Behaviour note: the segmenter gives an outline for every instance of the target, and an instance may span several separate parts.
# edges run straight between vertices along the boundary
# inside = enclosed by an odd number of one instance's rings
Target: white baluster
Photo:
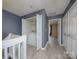
[[[23,44],[23,52],[24,56],[23,54],[23,59],[27,59],[27,57],[26,54],[27,56],[26,52],[27,54],[26,47],[26,41],[24,41]]]
[[[4,51],[4,59],[8,59],[8,54],[7,50],[9,49],[5,48]]]
[[[12,49],[13,54],[12,59],[15,59],[15,46],[13,46]]]
[[[21,57],[20,53],[21,49],[20,48],[20,44],[18,44],[18,59],[20,59],[20,55]]]

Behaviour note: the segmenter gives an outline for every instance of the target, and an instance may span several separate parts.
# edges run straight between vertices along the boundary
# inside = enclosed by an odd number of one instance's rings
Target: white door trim
[[[36,20],[37,28],[37,50],[41,49],[42,47],[42,15],[37,14],[36,16],[37,22]]]
[[[61,44],[61,35],[62,33],[61,33],[61,18],[58,19],[52,19],[52,20],[58,20],[58,24],[60,24],[59,26],[60,27],[58,32],[59,32],[59,36],[58,36],[58,42],[60,46],[64,46]],[[50,37],[50,20],[48,21],[48,26],[49,26],[48,32],[49,31],[49,33],[48,33],[48,38],[49,38],[49,44],[52,41],[50,40],[52,38]],[[59,32],[60,31],[60,32]]]
[[[58,29],[59,27],[58,32],[58,42],[60,46],[64,46],[61,44],[62,39],[61,38],[61,33],[62,35],[61,30],[61,19],[59,19],[58,22]]]

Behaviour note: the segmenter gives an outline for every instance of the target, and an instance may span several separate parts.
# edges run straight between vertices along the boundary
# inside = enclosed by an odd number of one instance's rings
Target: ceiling
[[[53,20],[49,20],[50,24],[58,23],[58,20],[60,19],[51,19]]]
[[[46,12],[48,16],[54,16],[52,15],[62,14],[65,10],[70,0],[3,0],[3,9],[13,13],[19,16],[22,16],[33,12],[37,11],[41,9],[45,9]]]

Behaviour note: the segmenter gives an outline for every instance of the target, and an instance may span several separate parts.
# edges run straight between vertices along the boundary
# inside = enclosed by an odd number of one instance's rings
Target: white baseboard
[[[65,46],[62,44],[60,44],[60,46]]]
[[[44,48],[42,48],[40,49],[45,50],[49,42],[48,40]]]
[[[66,54],[72,58],[72,59],[76,59],[76,57],[74,53],[72,52],[70,52],[66,51],[65,54]]]

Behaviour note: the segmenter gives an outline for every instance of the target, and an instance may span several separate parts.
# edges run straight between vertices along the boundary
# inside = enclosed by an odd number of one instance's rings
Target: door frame
[[[36,16],[34,16],[36,19],[36,33],[37,31],[36,36],[36,46],[38,51],[41,47],[42,49],[42,15],[36,14]],[[22,26],[22,36],[23,34],[23,25]],[[27,18],[25,19],[30,19],[34,17],[29,17],[31,18]],[[23,22],[23,20],[26,20],[22,18],[21,21],[22,19],[22,24]],[[39,39],[38,40],[38,38],[39,38]]]
[[[48,20],[48,32],[49,30],[48,36],[49,40],[48,38],[49,44],[51,42],[50,31],[50,20],[55,20],[53,21],[58,20],[58,24],[60,24],[60,25],[57,26],[60,28],[59,30],[58,28],[58,33],[59,33],[58,38],[58,43],[61,47],[62,46],[64,45],[60,42],[62,42],[61,33],[62,35],[61,31],[61,18],[57,18],[59,19],[52,19]],[[59,32],[60,31],[60,34]]]

